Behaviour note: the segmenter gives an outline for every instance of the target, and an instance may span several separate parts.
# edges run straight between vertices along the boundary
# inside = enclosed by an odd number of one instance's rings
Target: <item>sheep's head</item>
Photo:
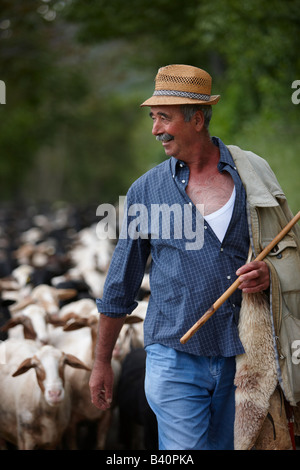
[[[31,357],[25,359],[11,376],[15,377],[25,373],[32,368],[35,370],[37,382],[47,403],[51,406],[57,406],[63,401],[65,396],[64,381],[64,369],[65,365],[86,370],[91,370],[84,363],[74,356],[70,354],[67,354],[51,346],[47,345],[41,348],[36,354]]]
[[[48,334],[48,320],[49,316],[43,307],[33,304],[34,305],[29,305],[21,311],[17,313],[11,318],[1,327],[1,331],[7,331],[12,328],[18,325],[22,325],[23,327],[24,339],[32,339],[38,341],[42,344],[47,344],[49,339]]]

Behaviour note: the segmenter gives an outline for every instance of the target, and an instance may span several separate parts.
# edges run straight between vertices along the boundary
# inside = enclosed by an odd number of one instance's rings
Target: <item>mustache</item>
[[[166,142],[169,141],[174,140],[174,136],[171,135],[167,133],[162,133],[164,134],[157,135],[156,138],[157,141],[162,141]]]

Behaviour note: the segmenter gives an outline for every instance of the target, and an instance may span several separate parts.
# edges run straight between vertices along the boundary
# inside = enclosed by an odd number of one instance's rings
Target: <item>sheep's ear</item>
[[[15,377],[22,374],[26,372],[31,368],[36,367],[36,361],[34,361],[32,357],[26,359],[21,363],[17,369],[12,375],[14,377]]]
[[[64,326],[65,322],[65,320],[61,318],[60,318],[58,314],[47,314],[46,318],[48,323],[52,325],[57,327],[62,326]]]
[[[79,359],[73,355],[71,354],[65,354],[64,361],[64,363],[70,366],[75,368],[84,369],[90,371],[91,369],[87,366]]]
[[[14,327],[22,323],[22,316],[18,315],[8,320],[0,329],[0,331],[5,332],[9,330],[9,329]]]
[[[17,312],[18,311],[23,309],[29,305],[35,303],[33,299],[29,296],[13,304],[9,307],[9,309],[12,314]]]
[[[58,289],[56,289],[58,297],[61,300],[67,300],[72,298],[76,296],[77,294],[77,290],[73,289],[56,288]]]
[[[66,323],[64,327],[63,328],[64,331],[71,331],[83,328],[89,326],[87,318],[82,318],[78,317],[76,320],[72,320]]]
[[[27,317],[25,317],[23,321],[24,334],[24,338],[27,339],[32,339],[32,340],[36,339],[37,335],[29,318]]]
[[[54,326],[65,326],[69,320],[80,318],[76,313],[70,312],[61,317],[59,314],[48,314],[47,317],[47,322],[53,325]]]
[[[136,315],[132,314],[130,315],[128,315],[125,320],[125,324],[131,324],[143,322],[143,319]]]

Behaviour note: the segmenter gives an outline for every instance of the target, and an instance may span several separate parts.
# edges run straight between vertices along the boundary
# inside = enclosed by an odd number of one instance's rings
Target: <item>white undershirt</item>
[[[219,240],[222,242],[230,222],[232,216],[234,205],[236,194],[235,186],[230,198],[225,205],[218,210],[212,213],[205,216],[204,218],[209,224],[212,229],[215,233]]]

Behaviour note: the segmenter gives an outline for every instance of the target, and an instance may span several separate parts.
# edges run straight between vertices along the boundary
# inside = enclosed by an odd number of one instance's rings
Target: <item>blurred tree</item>
[[[206,55],[206,51],[195,46],[195,38],[193,32],[196,26],[196,19],[195,14],[198,2],[194,0],[185,0],[184,4],[181,0],[132,0],[130,4],[121,0],[90,0],[87,9],[87,4],[79,0],[72,0],[65,10],[66,18],[79,25],[78,37],[80,41],[88,44],[116,39],[124,39],[136,45],[135,61],[141,65],[149,64],[153,66],[153,62],[168,63],[170,56],[177,61],[193,62],[202,58]]]
[[[135,111],[141,99],[137,96],[144,75],[128,72],[126,57],[133,54],[132,48],[121,41],[112,40],[102,46],[84,47],[74,41],[74,25],[62,20],[62,12],[65,2],[53,0],[31,0],[11,2],[3,0],[0,9],[0,77],[7,84],[7,104],[0,107],[0,200],[27,201],[51,201],[59,199],[80,203],[93,200],[98,204],[105,200],[115,201],[120,193],[124,193],[128,186],[142,171],[139,161],[144,161],[143,154],[137,159],[131,145],[131,133],[140,117]]]
[[[45,144],[50,143],[63,122],[67,120],[75,112],[74,105],[83,97],[87,90],[86,82],[76,63],[60,62],[61,56],[66,46],[71,47],[66,41],[66,32],[60,21],[52,22],[55,18],[55,10],[50,10],[51,1],[47,4],[41,1],[31,0],[13,2],[6,0],[2,0],[0,10],[0,70],[1,78],[6,82],[7,96],[7,102],[5,106],[1,106],[0,146],[1,150],[0,167],[0,195],[1,199],[24,197],[22,189],[22,182],[30,170],[35,160],[37,151]],[[69,49],[68,56],[72,57]]]
[[[199,5],[196,23],[197,27],[195,33],[201,40],[205,48],[214,49],[221,55],[227,66],[225,79],[233,108],[238,111],[238,120],[246,114],[259,112],[263,107],[275,109],[290,108],[291,83],[300,73],[300,58],[298,53],[300,44],[300,0],[288,0],[284,3],[280,0],[228,0],[224,2],[220,0],[213,0]]]
[[[290,85],[300,74],[300,58],[298,53],[300,44],[299,28],[300,24],[300,0],[294,0],[226,0],[213,0],[209,2],[189,0],[183,2],[179,0],[133,0],[129,5],[122,0],[90,0],[88,9],[85,3],[78,0],[72,0],[66,13],[68,18],[79,25],[78,38],[85,43],[93,43],[119,38],[135,44],[140,62],[145,65],[174,63],[182,61],[208,69],[215,78],[215,90],[220,83],[230,100],[233,113],[230,130],[235,130],[249,113],[258,113],[264,107],[275,109],[290,103]]]
[[[291,83],[300,77],[300,33],[300,0],[225,0],[211,0],[207,3],[203,0],[133,0],[130,5],[122,0],[89,0],[89,6],[78,0],[72,0],[65,11],[68,20],[78,25],[78,39],[84,44],[96,44],[116,40],[132,45],[132,56],[127,55],[129,65],[139,73],[150,70],[153,77],[160,66],[172,63],[187,63],[204,68],[210,72],[214,78],[213,93],[220,93],[222,106],[218,106],[214,111],[212,131],[226,142],[246,145],[266,157],[276,170],[279,180],[283,182],[294,210],[299,210],[299,192],[297,188],[299,177],[299,167],[297,163],[297,150],[299,146],[299,108],[291,103]],[[144,96],[153,91],[153,79],[150,90],[146,86]],[[284,157],[289,160],[289,165],[283,165]],[[291,185],[291,174],[295,176]]]
[[[16,0],[2,0],[0,10],[0,79],[5,81],[7,89],[7,104],[0,107],[0,198],[23,198],[29,196],[34,199],[94,200],[98,203],[113,198],[124,192],[130,183],[146,169],[163,157],[160,147],[151,141],[150,125],[145,110],[136,111],[139,103],[153,91],[153,79],[158,67],[170,63],[187,63],[207,69],[214,77],[213,92],[222,94],[222,106],[216,109],[214,122],[219,136],[231,141],[244,130],[251,129],[251,121],[260,118],[262,130],[265,122],[261,115],[284,121],[280,129],[290,129],[289,140],[294,138],[294,124],[297,107],[291,104],[291,82],[300,78],[299,41],[300,0],[212,0],[208,3],[201,0],[133,0],[129,3],[122,0]]]

